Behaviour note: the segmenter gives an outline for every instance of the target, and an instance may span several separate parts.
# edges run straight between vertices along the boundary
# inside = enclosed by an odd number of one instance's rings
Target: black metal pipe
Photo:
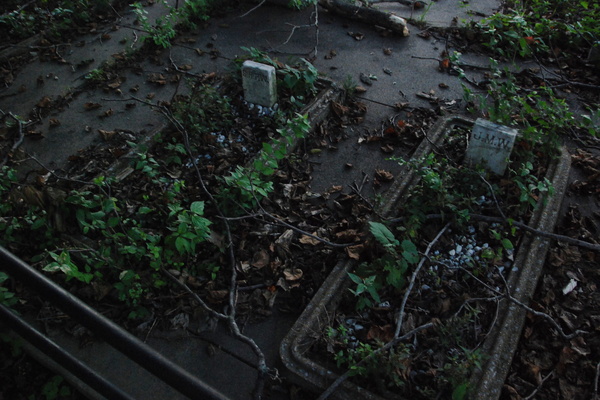
[[[6,324],[6,326],[32,345],[49,357],[97,392],[108,399],[123,400],[135,400],[130,396],[98,374],[85,364],[73,356],[41,333],[20,317],[15,314],[4,305],[0,304],[0,312],[1,322]]]
[[[178,391],[191,399],[228,399],[222,394],[197,378],[181,367],[175,364],[147,345],[100,314],[21,260],[0,246],[0,265],[8,274],[34,289],[47,300],[60,308],[66,313],[139,365]]]

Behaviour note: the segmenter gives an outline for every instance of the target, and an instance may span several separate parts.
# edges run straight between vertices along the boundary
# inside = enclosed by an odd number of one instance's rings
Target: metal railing
[[[24,262],[0,246],[0,269],[6,271],[11,277],[36,290],[40,295],[98,336],[130,359],[179,392],[191,399],[226,399],[228,398],[178,365],[169,360],[134,336],[103,316]],[[132,398],[46,337],[17,315],[4,306],[0,305],[0,315],[5,323],[18,334],[90,387],[109,399],[132,399]]]

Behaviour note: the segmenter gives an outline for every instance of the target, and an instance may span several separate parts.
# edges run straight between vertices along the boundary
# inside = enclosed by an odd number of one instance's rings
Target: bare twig
[[[470,219],[488,222],[492,222],[511,225],[539,236],[564,242],[595,251],[600,251],[600,245],[588,242],[562,235],[539,230],[517,221],[505,219],[500,217],[488,216],[477,214],[469,214]],[[441,214],[430,214],[425,216],[426,219],[442,219],[448,217]],[[390,219],[389,222],[398,223],[404,221],[406,217],[402,217],[398,218]]]
[[[419,263],[413,272],[408,286],[406,290],[399,310],[397,314],[396,321],[396,328],[394,336],[396,339],[399,335],[402,327],[404,315],[406,304],[410,295],[415,282],[418,275],[422,267],[427,259],[427,256],[436,242],[437,242],[450,225],[448,222],[438,233],[434,239],[430,242],[425,251]]]
[[[177,280],[178,284],[183,285],[186,289],[203,308],[215,316],[226,321],[230,330],[235,338],[249,346],[256,356],[257,360],[258,377],[254,389],[254,399],[261,399],[264,386],[264,382],[270,371],[267,366],[264,354],[260,348],[253,339],[243,334],[240,329],[236,321],[237,277],[236,259],[234,251],[235,247],[229,222],[218,205],[218,203],[207,187],[190,144],[189,135],[185,127],[177,118],[175,118],[167,107],[153,104],[135,97],[131,96],[132,99],[149,105],[158,109],[173,125],[178,132],[182,135],[185,149],[192,162],[199,183],[202,190],[214,206],[217,214],[222,219],[227,239],[227,246],[230,271],[230,284],[227,313],[223,314],[208,310],[211,309],[184,283]]]
[[[179,286],[183,289],[194,298],[201,308],[211,316],[217,319],[222,320],[227,320],[228,316],[222,313],[217,312],[206,304],[199,295],[192,290],[188,285],[178,279],[172,274],[163,268],[162,271],[172,282]]]
[[[479,174],[478,174],[481,180],[488,186],[489,192],[495,202],[496,208],[504,220],[508,220],[506,216],[502,210],[495,194],[492,186],[485,178],[480,172]]]
[[[259,204],[263,215],[275,221],[275,224],[278,224],[284,226],[297,232],[312,238],[327,245],[328,246],[338,248],[343,248],[351,246],[358,244],[357,242],[351,243],[334,243],[313,234],[303,230],[293,225],[286,222],[280,218],[273,215],[268,212]]]
[[[257,9],[261,7],[266,1],[267,0],[262,0],[259,4],[252,8],[250,10],[243,14],[238,17],[239,18],[243,18],[255,11]]]
[[[547,376],[543,378],[539,385],[535,389],[529,396],[523,398],[522,400],[530,400],[534,398],[534,397],[540,389],[541,389],[543,385],[548,379],[554,375],[554,371],[551,371]]]
[[[508,300],[519,306],[523,308],[528,312],[535,316],[543,318],[549,322],[558,332],[565,340],[570,340],[576,337],[590,333],[582,330],[576,330],[572,333],[568,335],[564,332],[562,328],[555,319],[550,316],[549,314],[538,311],[526,305],[522,302],[515,298],[510,294],[510,289],[503,275],[501,273],[499,274],[505,285],[505,289],[504,294]],[[494,292],[501,294],[501,292],[494,289],[493,288]]]

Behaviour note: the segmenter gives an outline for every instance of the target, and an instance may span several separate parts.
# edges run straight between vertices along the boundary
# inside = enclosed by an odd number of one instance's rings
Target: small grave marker
[[[268,107],[272,107],[277,101],[276,75],[275,67],[252,61],[245,61],[242,66],[242,77],[243,81],[244,97],[247,102]]]
[[[471,165],[483,163],[490,171],[503,176],[518,133],[516,129],[501,125],[482,119],[477,119],[472,130],[466,154],[466,162]]]

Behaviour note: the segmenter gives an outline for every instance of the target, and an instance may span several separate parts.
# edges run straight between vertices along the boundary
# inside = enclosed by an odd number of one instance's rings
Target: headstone
[[[501,125],[482,119],[477,119],[474,124],[466,153],[466,162],[471,165],[482,164],[490,171],[503,176],[518,133],[516,129]]]
[[[244,97],[247,102],[268,107],[272,107],[277,101],[277,92],[275,67],[252,61],[245,61],[242,66],[242,76],[244,93]]]

